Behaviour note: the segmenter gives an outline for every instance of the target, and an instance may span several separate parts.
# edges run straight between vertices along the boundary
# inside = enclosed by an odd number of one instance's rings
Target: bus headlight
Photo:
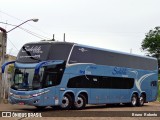
[[[31,95],[34,97],[36,97],[49,92],[49,90],[41,92]]]

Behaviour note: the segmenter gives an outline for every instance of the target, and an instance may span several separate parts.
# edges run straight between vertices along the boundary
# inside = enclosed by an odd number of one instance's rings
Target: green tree
[[[150,30],[145,36],[144,40],[143,40],[141,45],[142,49],[142,50],[146,51],[148,56],[156,57],[158,60],[158,65],[160,69],[160,27],[155,27],[154,30]]]
[[[13,65],[9,65],[8,70],[9,75],[10,74],[13,73],[14,69],[14,66]]]

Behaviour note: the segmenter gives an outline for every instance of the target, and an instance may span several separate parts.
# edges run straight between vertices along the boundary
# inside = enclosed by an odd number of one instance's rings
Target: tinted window
[[[65,62],[68,58],[70,51],[72,47],[72,45],[70,44],[55,44],[51,46],[50,51],[48,58],[50,60],[65,60]]]
[[[151,86],[157,86],[157,81],[152,81],[151,84]]]
[[[17,57],[17,61],[20,62],[34,62],[46,60],[48,56],[48,52],[50,48],[50,45],[33,44],[32,44],[27,44],[23,46],[20,51]]]
[[[44,72],[42,82],[42,86],[43,88],[53,86],[59,85],[61,81],[65,66],[65,64],[59,64],[61,65],[45,66],[44,68]]]
[[[56,42],[52,43],[41,43],[27,44],[22,47],[17,57],[17,62],[22,62],[27,63],[27,62],[29,63],[42,61],[51,60],[62,60],[66,61],[67,60],[71,49],[73,45],[74,44],[68,43],[59,42]]]
[[[68,83],[67,86],[69,88],[101,88],[116,89],[129,89],[133,88],[134,83],[134,79],[132,78],[127,78],[115,77],[111,77],[107,76],[109,77],[93,76],[87,76],[87,79],[86,76],[76,76],[78,77],[71,78]]]
[[[151,70],[156,70],[157,68],[157,61],[153,59],[149,59],[141,57],[129,55],[118,53],[107,51],[98,50],[90,48],[81,47],[79,46],[75,46],[71,55],[69,62],[70,64],[77,63],[93,63],[101,65],[107,65],[112,66],[125,67],[138,69]]]

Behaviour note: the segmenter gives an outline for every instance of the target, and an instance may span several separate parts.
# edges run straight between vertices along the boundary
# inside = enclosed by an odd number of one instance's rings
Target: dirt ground
[[[83,110],[71,110],[67,111],[59,109],[58,107],[53,109],[54,108],[49,107],[43,110],[38,110],[34,108],[36,107],[21,105],[2,104],[0,104],[0,113],[8,111],[21,113],[27,112],[32,113],[41,113],[42,115],[42,117],[34,118],[36,117],[15,117],[15,116],[11,118],[7,117],[0,117],[0,120],[2,119],[5,120],[28,120],[32,119],[37,120],[61,120],[102,120],[124,120],[122,119],[129,120],[142,120],[140,119],[149,120],[159,120],[160,118],[160,117],[154,117],[154,113],[160,116],[160,103],[158,102],[150,102],[152,103],[147,103],[142,107],[131,107],[123,105],[99,105],[97,106],[93,105],[89,105]],[[152,115],[150,116],[144,117],[144,113],[147,113],[147,115]],[[142,116],[138,117],[138,116],[142,113]],[[121,116],[125,116],[126,117],[121,117]],[[106,115],[109,114],[109,116]]]

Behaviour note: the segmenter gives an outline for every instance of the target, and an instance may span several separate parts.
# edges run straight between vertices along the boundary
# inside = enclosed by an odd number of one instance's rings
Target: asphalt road
[[[4,119],[2,120],[9,119],[19,119],[19,120],[23,119],[27,120],[28,119],[36,119],[40,120],[45,118],[45,120],[50,119],[62,120],[62,119],[66,120],[67,119],[77,120],[86,119],[88,120],[93,119],[116,119],[120,120],[125,118],[126,119],[127,117],[127,120],[143,119],[148,120],[153,120],[153,118],[159,120],[160,118],[160,103],[158,102],[150,102],[152,103],[147,103],[142,107],[131,107],[123,105],[90,105],[86,106],[86,109],[82,110],[62,110],[58,107],[53,107],[55,108],[48,107],[43,110],[37,110],[35,107],[23,105],[18,105],[4,104],[0,104],[0,110],[2,115],[2,112],[12,112],[12,114],[14,118],[4,118],[0,117],[0,119]],[[36,115],[39,118],[35,118]],[[15,115],[19,115],[18,117]],[[27,117],[30,116],[30,118]],[[42,119],[41,117],[42,115]]]

